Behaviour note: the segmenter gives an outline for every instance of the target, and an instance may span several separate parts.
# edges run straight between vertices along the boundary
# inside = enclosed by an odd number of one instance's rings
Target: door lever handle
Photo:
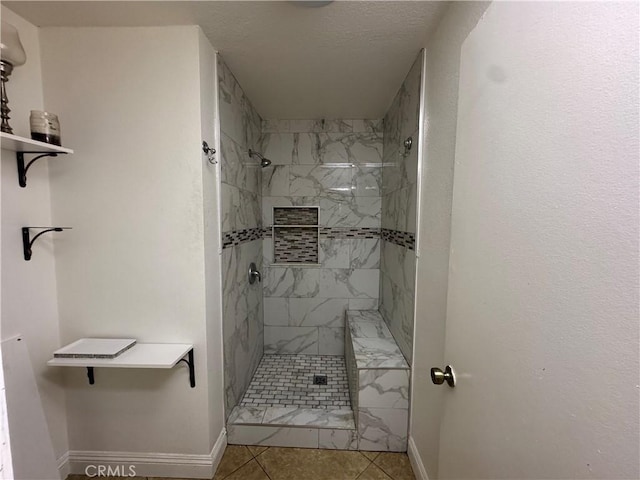
[[[455,387],[456,380],[455,373],[450,365],[446,365],[444,372],[439,368],[435,367],[431,368],[431,379],[434,384],[439,385],[443,384],[445,381],[449,387]]]

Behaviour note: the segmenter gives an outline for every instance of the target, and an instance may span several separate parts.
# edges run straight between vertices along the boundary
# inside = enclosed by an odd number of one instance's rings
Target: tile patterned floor
[[[351,409],[344,356],[305,355],[264,355],[240,404],[246,407],[299,407],[321,409]],[[327,375],[327,385],[313,385],[314,375]]]
[[[310,449],[270,447],[236,446],[229,445],[226,450],[214,477],[214,480],[416,480],[407,455],[403,453],[389,453]]]
[[[416,480],[407,455],[403,453],[389,453],[310,449],[228,445],[212,480]],[[190,480],[153,477],[134,477],[127,480]],[[97,478],[81,475],[69,475],[66,480],[88,480]]]

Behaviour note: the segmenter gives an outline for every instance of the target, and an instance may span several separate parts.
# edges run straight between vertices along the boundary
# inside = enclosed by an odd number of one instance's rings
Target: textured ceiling
[[[295,2],[243,2],[239,1],[179,2],[105,2],[9,1],[2,3],[37,26],[117,26],[200,25],[212,44],[220,53],[263,118],[379,118],[384,115],[402,81],[448,4],[444,2],[412,1],[337,1],[323,7],[314,8]]]

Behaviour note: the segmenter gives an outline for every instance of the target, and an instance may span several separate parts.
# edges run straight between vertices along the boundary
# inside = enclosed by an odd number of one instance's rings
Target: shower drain
[[[327,376],[325,375],[314,375],[313,380],[313,384],[316,385],[327,385]]]

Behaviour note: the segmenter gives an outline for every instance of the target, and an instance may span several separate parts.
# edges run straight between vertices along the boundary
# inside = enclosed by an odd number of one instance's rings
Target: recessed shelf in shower
[[[287,207],[273,207],[273,229],[274,263],[281,264],[315,265],[319,264],[319,208],[308,206],[291,206]]]

